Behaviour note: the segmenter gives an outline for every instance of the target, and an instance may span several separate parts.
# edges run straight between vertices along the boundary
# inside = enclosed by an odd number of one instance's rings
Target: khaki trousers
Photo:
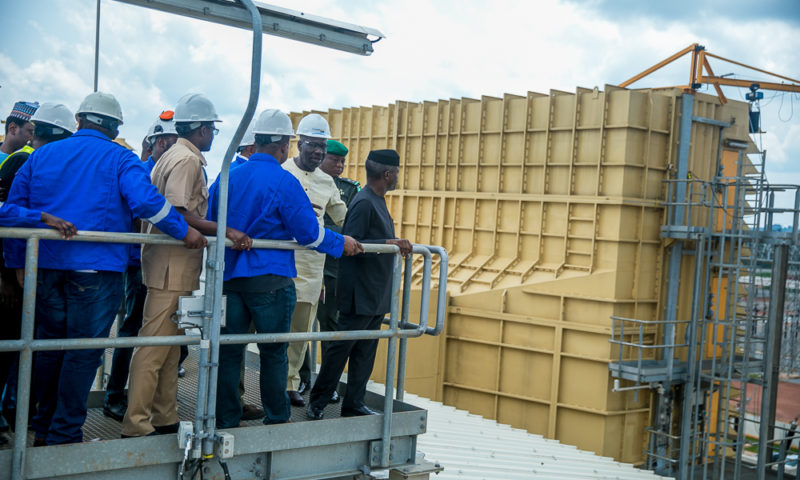
[[[308,342],[293,342],[289,344],[287,357],[289,366],[288,374],[287,390],[298,391],[301,381],[299,372],[302,366],[305,357],[305,353],[308,346]],[[297,302],[295,306],[291,322],[291,327],[290,332],[310,332],[317,312],[318,302],[311,303],[305,302]]]
[[[156,426],[168,426],[178,422],[177,403],[177,376],[180,352],[180,346],[158,347],[136,347],[131,361],[128,398],[128,406],[122,425],[122,434],[130,436],[144,436],[154,431]],[[149,288],[144,305],[143,324],[138,336],[165,336],[182,334],[170,317],[177,311],[178,297],[191,295],[191,291],[182,292]]]

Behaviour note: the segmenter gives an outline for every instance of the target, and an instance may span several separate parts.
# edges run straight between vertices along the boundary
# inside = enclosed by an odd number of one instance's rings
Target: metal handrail
[[[386,384],[384,413],[381,450],[381,464],[388,467],[390,463],[391,416],[394,391],[395,362],[399,361],[403,368],[397,367],[398,386],[402,387],[404,380],[405,351],[395,360],[398,337],[403,344],[408,339],[426,334],[437,335],[442,331],[444,322],[447,276],[447,252],[439,246],[415,245],[411,253],[423,255],[426,267],[423,271],[423,288],[421,298],[420,323],[412,328],[401,328],[398,322],[400,314],[401,264],[398,246],[382,244],[363,244],[365,252],[395,255],[392,289],[393,293],[389,330],[369,330],[322,332],[305,332],[270,334],[219,334],[219,318],[210,325],[205,321],[201,336],[130,337],[122,338],[82,338],[37,340],[33,338],[33,329],[40,240],[169,245],[183,245],[183,243],[165,235],[158,235],[112,232],[79,231],[71,240],[65,240],[53,229],[0,228],[0,238],[27,239],[23,300],[22,334],[20,340],[0,340],[0,351],[20,351],[16,418],[17,424],[14,439],[12,466],[12,479],[24,479],[24,472],[32,361],[33,352],[45,350],[63,350],[149,346],[196,345],[217,348],[223,344],[275,343],[317,340],[326,341],[388,338],[389,344],[386,369]],[[201,424],[195,435],[195,439],[211,442],[213,448],[216,438],[214,432],[205,428],[206,420],[214,414],[208,410],[210,402],[202,403],[203,399],[215,398],[216,381],[210,374],[204,391],[198,377],[198,412],[194,421]],[[428,325],[431,266],[431,250],[441,257],[436,326],[432,328]],[[253,248],[298,250],[306,248],[292,241],[253,239]],[[214,257],[214,251],[233,244],[227,239],[219,245],[215,237],[207,237],[209,254]],[[411,269],[406,269],[403,273],[406,277],[405,285],[410,285]],[[217,329],[217,335],[208,338],[206,330],[210,327]],[[410,306],[410,295],[402,307],[406,316]],[[210,372],[215,372],[216,362],[207,362]],[[204,448],[194,451],[195,456],[206,455]],[[211,267],[207,272],[207,277],[215,274]],[[217,274],[222,279],[221,264]],[[210,280],[206,277],[207,293]],[[207,308],[204,316],[210,317]]]

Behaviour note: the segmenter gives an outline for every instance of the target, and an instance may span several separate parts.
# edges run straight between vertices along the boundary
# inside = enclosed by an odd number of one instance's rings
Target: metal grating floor
[[[189,347],[189,356],[183,364],[186,371],[184,378],[179,379],[178,394],[178,412],[180,420],[193,421],[195,412],[197,385],[198,364],[197,359],[197,347]],[[99,441],[121,438],[121,423],[105,416],[101,408],[90,408],[83,428],[84,436],[84,441]],[[260,406],[259,383],[259,370],[258,355],[248,351],[246,355],[245,384],[245,399],[247,403]],[[292,422],[299,422],[308,421],[305,415],[305,407],[293,407],[291,416]],[[340,404],[329,404],[325,410],[325,419],[338,418],[340,414]],[[249,427],[262,425],[261,420],[243,422]],[[27,444],[32,447],[33,439],[33,434],[29,431]],[[110,363],[110,349],[108,349],[105,358]],[[11,448],[12,441],[0,448],[1,449]],[[304,396],[308,402],[308,390]]]

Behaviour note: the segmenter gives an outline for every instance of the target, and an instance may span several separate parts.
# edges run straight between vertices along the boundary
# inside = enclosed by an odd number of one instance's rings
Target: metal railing
[[[405,343],[407,339],[424,335],[438,335],[444,326],[448,258],[445,249],[436,246],[414,245],[412,255],[422,255],[424,260],[419,323],[408,323],[410,310],[411,256],[404,263],[396,245],[363,244],[366,252],[395,256],[392,283],[392,298],[388,329],[324,332],[264,333],[220,335],[222,291],[213,288],[213,282],[206,279],[204,326],[201,330],[202,336],[164,336],[109,338],[34,339],[34,321],[40,240],[64,241],[55,230],[46,229],[0,228],[0,238],[21,238],[27,240],[23,298],[22,334],[20,340],[0,340],[0,351],[20,351],[17,394],[16,428],[13,439],[12,480],[25,479],[25,460],[33,354],[37,351],[184,345],[199,345],[200,351],[197,400],[195,411],[192,458],[213,458],[215,442],[221,441],[215,430],[217,359],[220,344],[272,343],[370,339],[388,339],[383,426],[381,436],[381,466],[389,466],[393,398],[395,394],[395,369],[397,373],[397,396],[401,399],[405,373]],[[70,242],[133,243],[167,245],[184,245],[165,235],[80,231]],[[432,255],[440,256],[440,264],[435,325],[429,325],[428,314],[430,304]],[[295,242],[253,239],[253,248],[292,250],[305,249]],[[222,264],[215,264],[216,238],[208,237],[207,275]],[[397,347],[399,338],[401,347],[398,360]],[[223,247],[233,245],[227,239]],[[215,273],[222,277],[222,267]],[[209,355],[216,350],[217,356]],[[205,381],[201,381],[205,370]]]
[[[610,368],[615,377],[619,377],[640,383],[647,383],[667,380],[685,373],[685,365],[682,372],[673,372],[665,355],[668,351],[677,358],[682,355],[680,349],[688,348],[688,342],[678,343],[662,336],[665,326],[669,324],[674,328],[688,325],[689,321],[644,320],[627,318],[618,316],[611,316],[612,326],[610,343],[618,347],[617,358],[616,362],[612,362]]]

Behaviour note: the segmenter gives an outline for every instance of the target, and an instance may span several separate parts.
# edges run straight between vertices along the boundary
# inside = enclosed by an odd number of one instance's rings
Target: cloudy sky
[[[713,53],[795,78],[800,78],[800,0],[674,0],[667,2],[640,0],[496,0],[492,2],[465,0],[302,0],[271,3],[309,13],[382,30],[387,38],[376,44],[373,56],[363,57],[265,35],[260,109],[271,107],[293,111],[387,104],[397,100],[418,101],[533,91],[566,90],[617,83],[696,41]],[[187,92],[202,92],[212,99],[225,122],[208,158],[212,179],[248,99],[251,38],[247,32],[107,0],[102,0],[99,89],[116,95],[126,118],[120,134],[136,147],[155,116]],[[8,112],[16,100],[58,101],[74,110],[93,85],[95,0],[28,0],[4,3],[0,22],[6,45],[0,52],[0,112]],[[800,183],[800,95],[765,92],[762,146],[768,150],[768,176],[772,182]],[[662,86],[686,83],[688,58],[636,86]],[[714,73],[744,77],[753,75],[739,66],[719,64]],[[729,98],[744,99],[742,90],[729,90]]]

